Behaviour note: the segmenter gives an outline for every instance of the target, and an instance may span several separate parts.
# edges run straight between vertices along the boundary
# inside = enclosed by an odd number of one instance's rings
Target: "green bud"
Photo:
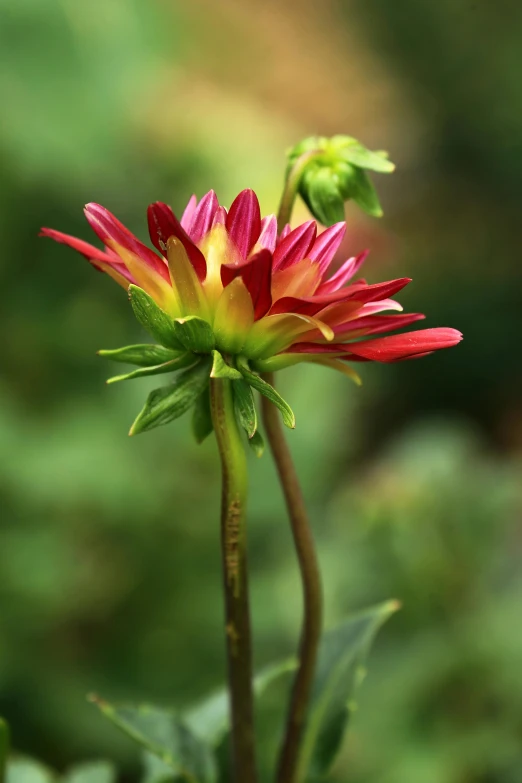
[[[314,151],[318,153],[306,164],[297,189],[313,215],[318,221],[327,226],[344,219],[344,203],[349,200],[354,200],[366,213],[377,217],[383,215],[377,194],[366,172],[370,170],[381,173],[391,173],[395,167],[388,157],[386,152],[369,150],[355,138],[342,135],[338,135],[331,138],[316,136],[306,138],[288,152],[288,173],[303,154]]]

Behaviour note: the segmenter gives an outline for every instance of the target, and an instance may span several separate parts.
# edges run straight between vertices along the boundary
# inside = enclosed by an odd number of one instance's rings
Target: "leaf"
[[[189,783],[215,783],[217,777],[216,762],[211,748],[191,730],[187,723],[173,713],[166,710],[146,705],[136,707],[114,706],[93,696],[93,701],[110,721],[148,752],[156,756],[170,769],[172,774]]]
[[[235,380],[232,385],[235,413],[240,424],[246,432],[249,439],[252,439],[257,429],[257,415],[254,398],[251,387],[240,375],[240,380]]]
[[[129,298],[135,315],[140,324],[161,344],[175,350],[182,350],[184,346],[180,342],[176,336],[173,321],[168,314],[164,312],[146,292],[137,286],[131,284],[129,287]]]
[[[77,764],[68,769],[63,779],[64,783],[114,783],[116,776],[116,770],[113,764],[109,762],[100,760],[101,761],[93,761]]]
[[[195,401],[192,419],[192,430],[197,443],[201,443],[213,432],[213,425],[210,404],[210,398],[209,389],[207,386]]]
[[[377,217],[381,217],[383,213],[377,193],[368,175],[361,169],[355,169],[351,182],[351,196],[363,211],[372,216]]]
[[[29,758],[19,757],[8,762],[6,772],[6,783],[54,783],[56,780],[56,774],[46,766],[39,762]]]
[[[150,393],[142,410],[132,425],[129,434],[134,435],[168,423],[178,418],[192,406],[207,384],[209,373],[209,362],[201,359],[198,364],[177,376],[172,384],[155,390]]]
[[[154,366],[141,368],[122,375],[114,376],[108,379],[105,383],[110,384],[121,381],[171,372],[190,366],[198,362],[198,358],[193,353],[185,352],[173,359],[162,364]]]
[[[398,602],[389,601],[350,618],[340,625],[326,632],[321,642],[309,713],[300,751],[298,779],[315,780],[327,773],[339,749],[349,715],[349,703],[352,699],[356,687],[364,672],[363,665],[376,632],[389,616],[399,608]]]
[[[219,351],[213,349],[212,353],[213,359],[213,364],[210,376],[212,378],[221,378],[233,380],[242,379],[242,376],[240,372],[226,363]]]
[[[196,316],[188,316],[183,318],[179,318],[174,321],[174,327],[176,336],[180,343],[188,350],[200,353],[208,353],[215,348],[215,337],[212,328],[208,322]]]
[[[256,431],[254,435],[248,441],[251,448],[254,452],[257,457],[261,457],[263,455],[265,447],[264,439],[259,431]]]
[[[161,345],[145,344],[137,344],[116,349],[102,350],[98,351],[98,355],[111,360],[124,363],[134,364],[143,367],[148,367],[158,365],[176,358],[180,352],[172,350]]]
[[[369,150],[365,146],[355,139],[350,137],[333,137],[331,143],[335,145],[337,154],[348,162],[363,169],[367,169],[382,173],[392,173],[395,169],[395,165],[387,159],[387,154],[380,151],[374,152]]]
[[[303,177],[300,187],[300,192],[314,217],[325,226],[330,226],[337,222],[341,222],[345,220],[344,202],[340,192],[335,174],[330,167],[322,167],[315,170],[311,170],[308,176]]]
[[[288,404],[271,385],[266,382],[256,373],[250,370],[247,361],[244,357],[238,357],[237,362],[238,368],[248,383],[254,388],[266,397],[279,408],[285,425],[290,428],[295,428],[295,416],[292,410]]]
[[[187,726],[204,741],[210,745],[215,746],[220,743],[229,728],[229,698],[227,690],[221,689],[199,704],[184,712],[183,719]],[[257,697],[261,696],[271,683],[284,674],[295,669],[297,664],[293,658],[285,661],[269,665],[256,674],[253,682],[254,692]]]

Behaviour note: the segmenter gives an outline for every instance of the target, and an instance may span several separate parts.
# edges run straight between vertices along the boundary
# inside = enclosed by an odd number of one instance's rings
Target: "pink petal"
[[[256,243],[260,248],[267,248],[272,254],[274,251],[276,246],[277,236],[277,220],[275,215],[270,215],[263,218],[261,222],[261,228],[259,236]]]
[[[307,257],[310,249],[314,243],[316,237],[317,225],[315,221],[311,220],[290,231],[286,237],[279,242],[274,253],[274,271],[285,268]]]
[[[194,193],[190,199],[184,211],[180,220],[180,223],[184,230],[188,232],[197,203],[197,199]]]
[[[355,356],[369,360],[387,363],[412,358],[433,351],[454,346],[462,340],[462,334],[453,328],[430,328],[397,335],[393,335],[345,345],[343,349]]]
[[[226,208],[220,205],[216,211],[214,217],[212,227],[213,227],[219,224],[222,225],[226,225],[227,212]]]
[[[278,238],[278,240],[277,244],[278,244],[286,238],[291,231],[291,226],[288,222],[282,230]]]
[[[236,197],[231,206],[226,221],[226,227],[230,237],[234,242],[243,257],[246,258],[258,237],[261,229],[261,219],[259,203],[256,195],[252,189],[245,189]]]
[[[365,250],[355,257],[351,257],[344,262],[336,273],[328,280],[322,283],[318,289],[317,293],[324,294],[332,292],[340,289],[354,276],[364,263],[369,253],[369,250]]]
[[[349,333],[362,331],[364,335],[377,334],[403,328],[425,318],[425,315],[418,313],[414,314],[398,315],[369,315],[353,319],[333,327],[337,339],[341,338],[343,334],[349,335]]]
[[[262,248],[259,252],[250,257],[248,261],[238,265],[222,265],[221,270],[221,276],[222,282],[225,287],[240,275],[251,296],[254,307],[255,320],[262,318],[269,310],[272,304],[271,291],[272,263],[273,261],[271,251]]]
[[[102,271],[96,262],[110,266],[130,282],[135,283],[134,279],[118,255],[108,248],[105,252],[86,242],[70,235],[48,228],[42,228],[39,235],[50,238],[60,243],[72,248],[82,254],[98,271]]]
[[[333,225],[324,231],[317,237],[309,254],[310,258],[319,262],[322,275],[328,268],[343,240],[346,230],[346,224],[344,221]]]
[[[204,280],[206,276],[206,262],[204,256],[192,241],[185,230],[177,219],[169,206],[161,202],[156,202],[149,206],[147,211],[149,230],[152,242],[166,258],[167,252],[166,248],[169,237],[173,236],[181,241],[194,268],[199,279]],[[167,272],[167,279],[170,280]]]
[[[169,281],[168,268],[161,258],[136,238],[115,216],[102,206],[94,203],[86,204],[84,211],[90,225],[101,240],[107,245],[112,241],[139,257],[143,262],[155,270],[164,280]]]
[[[205,194],[195,208],[190,226],[186,230],[193,242],[198,243],[208,232],[212,226],[215,215],[219,205],[215,192],[212,190]]]

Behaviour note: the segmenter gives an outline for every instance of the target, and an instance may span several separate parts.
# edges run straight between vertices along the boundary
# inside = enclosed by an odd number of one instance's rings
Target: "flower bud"
[[[325,137],[308,137],[295,146],[288,154],[288,171],[290,171],[300,157],[307,152],[317,152],[306,165],[299,182],[299,193],[316,219],[326,226],[344,220],[344,202],[352,199],[368,214],[378,217],[383,214],[376,191],[365,170],[371,170],[381,173],[388,173],[394,170],[394,164],[389,161],[385,152],[381,151],[373,152],[352,137],[338,135],[329,139]]]

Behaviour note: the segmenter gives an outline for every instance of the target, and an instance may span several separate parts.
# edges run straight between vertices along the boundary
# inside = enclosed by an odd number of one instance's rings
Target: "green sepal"
[[[194,733],[187,723],[174,713],[167,710],[146,705],[137,707],[115,706],[94,697],[92,699],[104,716],[149,753],[159,758],[170,771],[172,776],[176,776],[187,783],[216,783],[217,777],[216,763],[212,749],[206,742]]]
[[[210,403],[210,396],[209,387],[207,386],[196,399],[194,406],[192,417],[192,431],[198,444],[202,443],[213,431],[213,426]]]
[[[144,406],[130,429],[129,435],[134,435],[168,423],[180,417],[192,406],[207,384],[209,375],[210,365],[208,360],[202,359],[194,366],[177,376],[172,384],[155,390],[150,393]]]
[[[250,440],[255,435],[257,428],[257,415],[254,398],[251,387],[240,374],[240,380],[235,380],[232,385],[235,414],[241,426],[246,432]]]
[[[102,350],[98,351],[99,356],[118,362],[132,364],[142,367],[146,367],[155,366],[171,360],[179,356],[179,352],[165,347],[161,345],[147,344],[137,344],[116,349]]]
[[[326,227],[345,220],[344,200],[340,193],[336,178],[328,168],[316,167],[306,173],[301,182],[299,191],[313,216]]]
[[[291,408],[288,404],[274,388],[249,368],[246,358],[240,356],[237,360],[237,365],[243,376],[250,385],[262,394],[274,404],[276,405],[281,412],[284,424],[291,429],[295,428],[295,416]]]
[[[176,336],[180,343],[188,350],[198,353],[208,353],[215,348],[215,337],[212,328],[208,322],[197,316],[188,316],[175,319],[174,326]]]
[[[251,438],[249,438],[248,442],[251,448],[254,453],[258,458],[262,457],[265,447],[264,439],[258,429]]]
[[[233,380],[243,379],[240,372],[226,363],[223,357],[219,351],[213,349],[212,353],[213,359],[213,363],[210,375],[211,378],[219,378]]]
[[[162,364],[150,367],[144,367],[130,372],[126,374],[111,377],[106,382],[108,385],[116,382],[138,378],[171,372],[188,367],[196,363],[199,359],[193,353],[185,352],[173,359]]]
[[[323,778],[330,768],[340,747],[347,724],[355,689],[365,675],[364,663],[374,638],[379,628],[400,606],[396,601],[390,601],[349,618],[342,624],[326,632],[321,640],[319,655],[305,731],[303,735],[299,758],[297,779],[314,781]]]
[[[132,284],[128,288],[130,301],[135,315],[140,324],[161,344],[175,350],[182,350],[184,346],[180,342],[176,336],[173,321],[168,314],[164,312],[144,290]]]
[[[368,214],[375,217],[381,217],[383,212],[376,190],[367,173],[361,169],[355,169],[351,189],[351,196],[361,209]]]
[[[116,779],[116,770],[113,764],[106,761],[100,760],[98,761],[92,761],[76,764],[68,769],[61,783],[113,783]]]
[[[395,170],[395,166],[388,158],[388,154],[383,151],[371,151],[353,137],[339,135],[331,138],[330,142],[333,150],[343,159],[357,167],[363,169],[372,170],[381,173],[390,173]]]

